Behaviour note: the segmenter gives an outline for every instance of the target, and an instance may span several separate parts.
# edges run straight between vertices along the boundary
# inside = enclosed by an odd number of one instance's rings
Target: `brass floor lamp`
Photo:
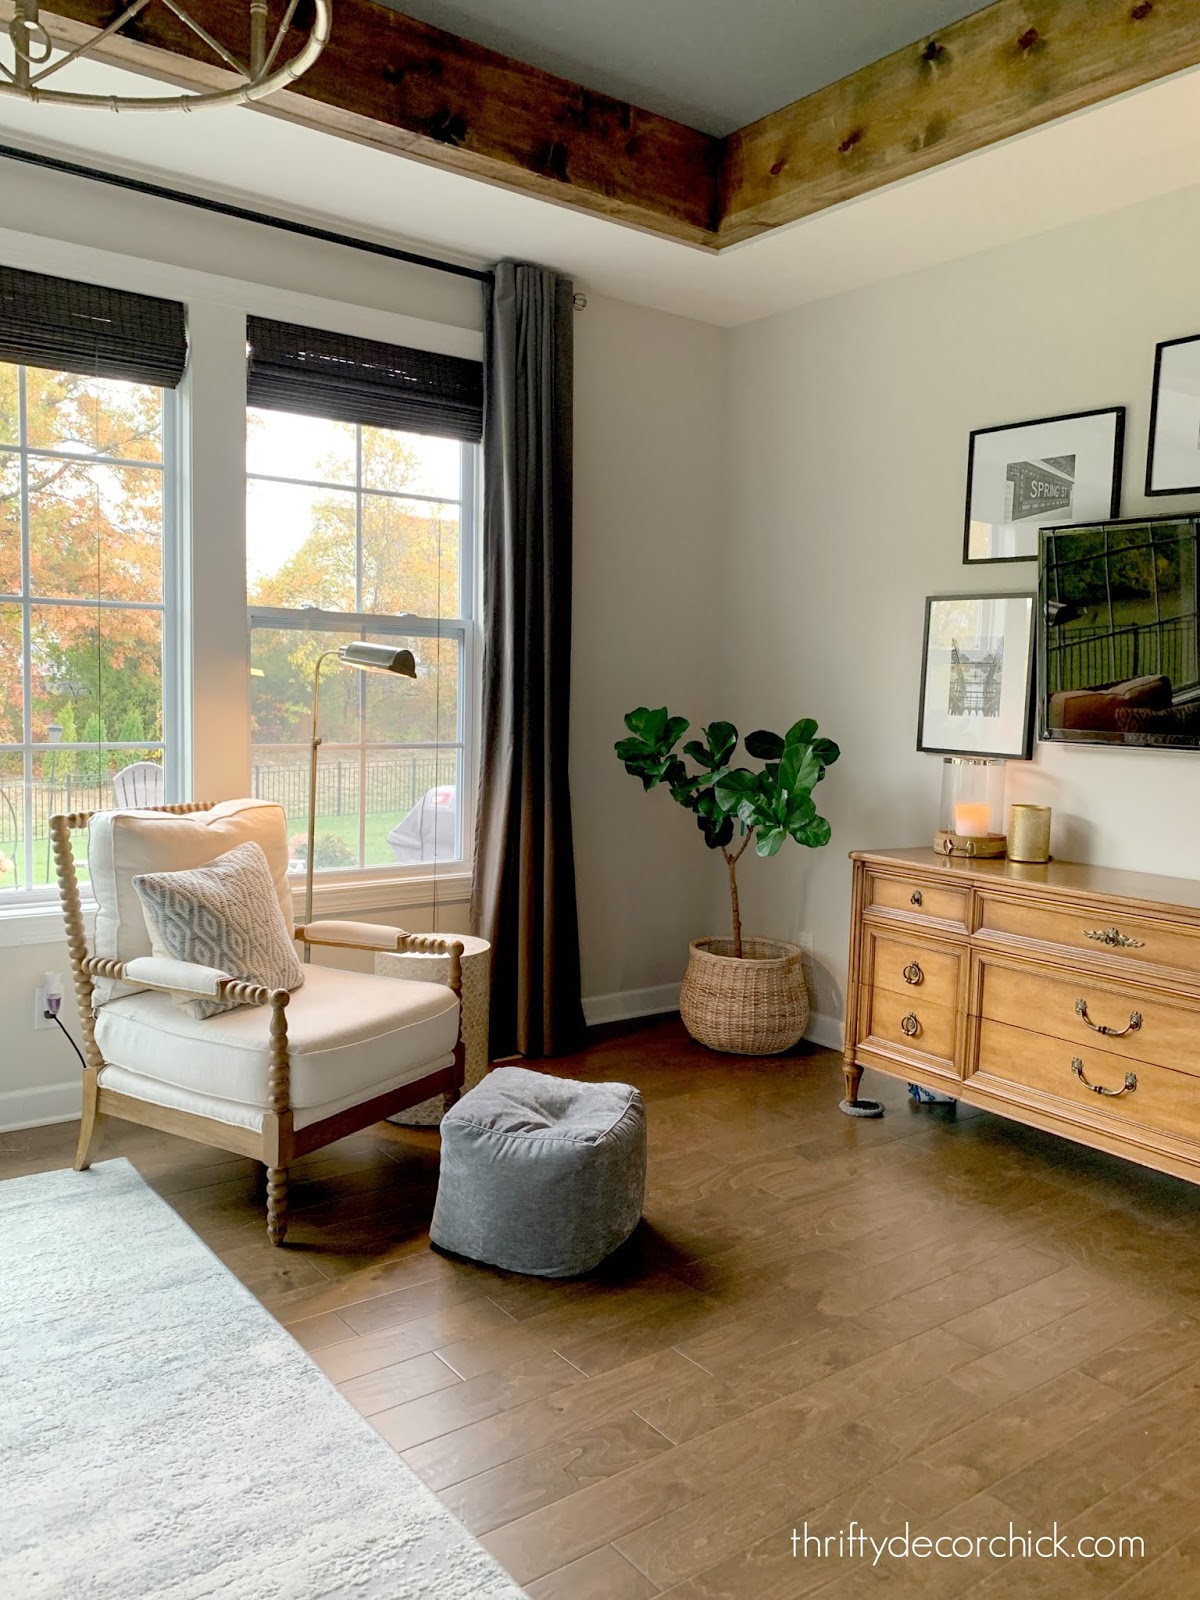
[[[415,679],[417,675],[413,653],[407,649],[398,649],[386,644],[363,641],[355,641],[324,652],[317,659],[314,670],[310,754],[309,795],[305,890],[305,926],[312,921],[318,765],[318,754],[322,741],[319,735],[319,693],[322,664],[335,657],[339,664],[352,667],[360,671],[373,671]],[[310,946],[304,942],[304,962],[309,962],[311,955]]]

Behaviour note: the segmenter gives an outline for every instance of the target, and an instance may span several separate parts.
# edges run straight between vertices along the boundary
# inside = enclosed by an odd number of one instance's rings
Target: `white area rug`
[[[0,1595],[18,1600],[513,1600],[522,1593],[329,1383],[298,1346],[123,1159],[81,1173],[57,1172],[0,1182]]]

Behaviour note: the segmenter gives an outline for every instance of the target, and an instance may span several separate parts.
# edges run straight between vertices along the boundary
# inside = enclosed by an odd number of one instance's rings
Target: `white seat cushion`
[[[244,842],[255,842],[264,850],[289,936],[293,928],[286,817],[280,804],[250,799],[221,802],[206,811],[180,815],[146,810],[102,812],[91,817],[88,833],[89,876],[97,907],[92,955],[124,961],[154,953],[141,903],[131,881],[136,874],[172,872],[203,866]],[[114,980],[100,979],[95,984],[95,1003],[102,1006],[117,994],[130,994],[129,987]]]
[[[105,1066],[98,1077],[103,1087],[141,1101],[207,1118],[234,1127],[261,1132],[266,1110],[262,1107],[201,1094],[153,1079],[119,1066]],[[294,1111],[293,1127],[297,1131],[440,1071],[449,1070],[455,1060],[451,1051],[442,1057],[372,1086],[366,1091]]]
[[[366,1091],[382,1092],[381,1085],[414,1080],[437,1068],[457,1041],[458,1003],[453,991],[442,985],[383,977],[315,965],[307,967],[305,985],[292,994],[287,1012],[292,1107],[296,1110],[371,1097]],[[96,1040],[105,1062],[177,1089],[261,1109],[268,1105],[270,1006],[243,1007],[201,1021],[175,1005],[167,993],[144,991],[111,1000],[96,1016]]]

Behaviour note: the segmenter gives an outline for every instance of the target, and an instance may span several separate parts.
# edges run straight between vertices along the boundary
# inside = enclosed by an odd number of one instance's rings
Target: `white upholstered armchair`
[[[440,1093],[453,1102],[462,1085],[461,941],[362,923],[328,922],[293,928],[285,814],[277,804],[243,800],[53,817],[51,831],[83,1037],[83,1107],[75,1169],[86,1169],[108,1116],[159,1129],[260,1160],[267,1169],[267,1227],[272,1243],[282,1244],[286,1230],[287,1172],[291,1160]],[[132,879],[139,874],[184,871],[204,866],[248,841],[262,847],[288,930],[311,946],[440,953],[448,956],[448,986],[313,965],[305,966],[303,985],[292,991],[268,988],[156,952]],[[89,873],[97,907],[92,947],[88,947],[72,844],[76,831],[87,831]],[[237,1007],[199,1020],[185,1001],[233,1001]]]

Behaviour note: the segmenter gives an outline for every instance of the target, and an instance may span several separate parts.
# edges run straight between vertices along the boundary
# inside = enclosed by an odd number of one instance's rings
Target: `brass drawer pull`
[[[1086,999],[1080,997],[1075,1004],[1076,1013],[1090,1029],[1104,1036],[1118,1038],[1137,1031],[1141,1028],[1143,1021],[1142,1014],[1136,1010],[1131,1012],[1128,1024],[1122,1028],[1114,1028],[1097,1024],[1089,1017]]]
[[[910,1011],[902,1020],[900,1025],[903,1033],[909,1038],[914,1038],[919,1034],[921,1026],[915,1013]]]
[[[1145,942],[1123,934],[1114,926],[1104,929],[1085,930],[1085,935],[1088,939],[1096,941],[1109,947],[1122,948],[1143,948]]]
[[[923,898],[922,893],[919,889],[915,889],[910,896],[910,902],[913,906],[920,907],[923,903]]]
[[[924,973],[919,963],[913,959],[903,970],[903,975],[907,984],[914,986],[920,985],[924,980]]]
[[[1138,1080],[1135,1073],[1128,1071],[1125,1075],[1123,1087],[1119,1089],[1109,1089],[1097,1084],[1089,1083],[1085,1076],[1083,1061],[1076,1057],[1072,1059],[1071,1068],[1073,1074],[1088,1089],[1101,1096],[1116,1098],[1135,1091],[1138,1085]]]

